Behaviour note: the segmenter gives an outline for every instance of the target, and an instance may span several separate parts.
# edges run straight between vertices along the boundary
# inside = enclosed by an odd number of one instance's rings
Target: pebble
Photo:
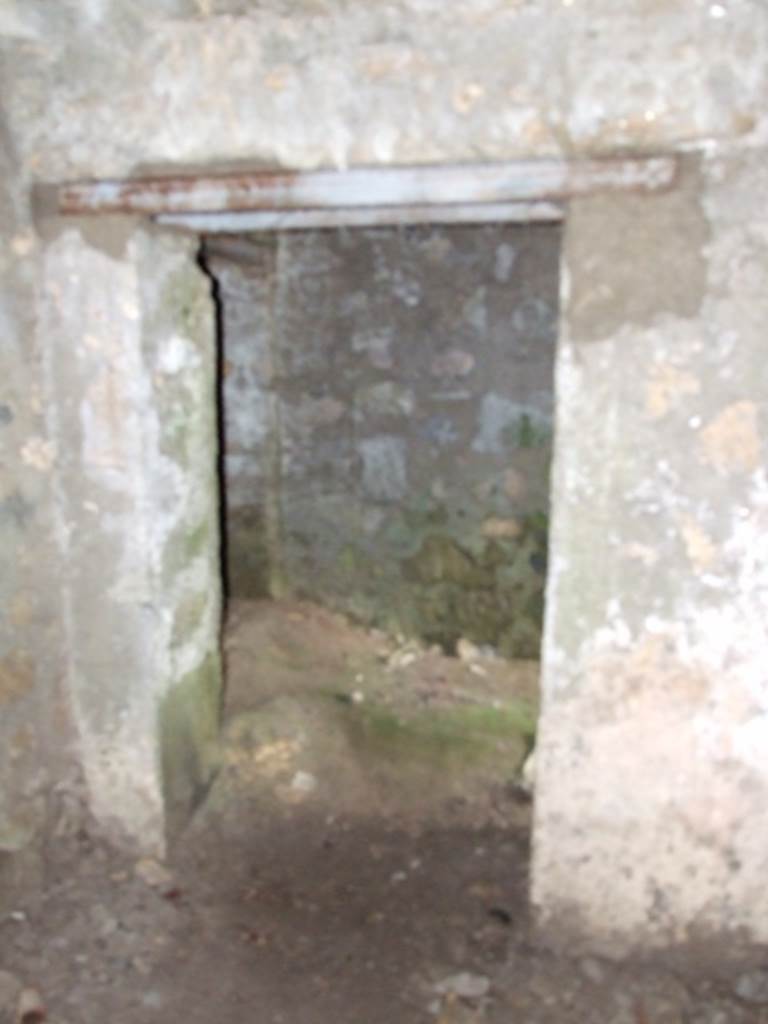
[[[419,657],[423,655],[423,651],[412,643],[409,643],[404,646],[399,648],[389,655],[387,662],[387,670],[393,670],[406,668],[415,663]]]
[[[417,655],[413,652],[405,652],[393,661],[393,666],[403,668],[407,667],[414,663],[417,659]]]
[[[446,978],[435,984],[434,989],[439,995],[451,995],[466,999],[478,999],[484,997],[490,990],[490,981],[488,977],[468,972],[459,972]]]
[[[459,659],[465,663],[470,664],[481,659],[482,655],[480,648],[471,641],[464,637],[457,640],[456,649],[456,653]]]
[[[297,770],[289,782],[279,784],[275,789],[276,796],[283,802],[294,806],[303,803],[317,790],[318,780],[314,775],[305,771]]]
[[[736,995],[746,1002],[755,1005],[768,1004],[768,968],[760,968],[744,972],[738,977],[734,986],[734,991]]]
[[[317,779],[310,773],[299,770],[293,776],[290,786],[293,791],[304,794],[308,794],[314,791],[317,786]]]
[[[536,768],[535,747],[527,757],[523,765],[521,772],[521,785],[524,790],[529,793],[533,792],[535,788],[536,776]]]
[[[36,1024],[45,1020],[47,1016],[45,1006],[39,993],[32,987],[22,989],[18,997],[16,1012],[16,1024]]]
[[[142,958],[137,955],[130,960],[131,965],[140,975],[145,976],[149,975],[151,972],[151,968],[147,962]]]

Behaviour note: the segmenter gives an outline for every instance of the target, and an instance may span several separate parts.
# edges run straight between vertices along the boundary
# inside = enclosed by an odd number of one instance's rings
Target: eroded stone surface
[[[684,143],[748,135],[763,117],[768,16],[760,0],[739,0],[726,5],[666,0],[635,0],[631,3],[479,0],[457,6],[414,0],[350,7],[337,0],[291,4],[168,2],[147,9],[119,0],[78,5],[50,2],[33,6],[18,0],[6,5],[0,26],[9,51],[3,88],[26,166],[52,178],[123,175],[139,166],[248,160],[289,167],[480,160],[586,151],[642,150],[650,152]]]
[[[747,197],[765,186],[763,162],[754,156],[703,161],[699,204],[708,224],[705,249],[679,250],[678,278],[706,270],[705,287],[685,317],[662,306],[647,324],[617,323],[609,337],[600,311],[591,320],[578,305],[581,281],[590,277],[590,266],[568,260],[569,291],[559,369],[559,430],[572,441],[559,449],[554,485],[556,514],[544,676],[545,704],[537,762],[537,820],[533,898],[551,932],[588,934],[604,951],[676,943],[737,931],[743,943],[766,941],[767,908],[761,878],[767,866],[760,808],[768,795],[765,761],[757,755],[768,735],[768,695],[763,659],[768,586],[765,536],[768,508],[764,402],[768,381],[761,351],[768,305],[749,283],[768,268],[768,231],[761,212],[750,210]],[[650,286],[641,269],[655,254],[638,249],[636,289]],[[593,222],[591,239],[598,248],[599,225]]]
[[[219,604],[216,507],[213,313],[208,281],[194,265],[190,243],[127,223],[112,227],[111,235],[84,237],[76,225],[60,225],[47,242],[43,272],[41,334],[52,424],[62,439],[53,471],[55,512],[65,561],[60,585],[66,609],[63,673],[77,731],[77,746],[93,815],[114,839],[157,854],[164,849],[167,816],[201,779],[192,778],[191,763],[206,756],[200,748],[213,738],[210,726],[200,729],[193,723],[206,714],[193,681],[202,672],[209,690],[216,657]],[[176,691],[189,683],[194,709]],[[175,714],[169,723],[168,700]]]

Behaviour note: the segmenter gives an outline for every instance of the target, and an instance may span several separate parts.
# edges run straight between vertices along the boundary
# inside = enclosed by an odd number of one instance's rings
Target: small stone
[[[479,647],[466,638],[462,637],[457,641],[456,648],[456,653],[460,660],[468,664],[471,664],[481,659],[482,655]]]
[[[408,644],[399,648],[388,656],[387,667],[390,670],[406,668],[416,662],[422,652],[412,644]]]
[[[16,1024],[36,1024],[45,1020],[47,1015],[45,1006],[39,993],[32,987],[22,989],[18,997],[16,1013]]]
[[[136,972],[143,976],[148,976],[151,972],[151,968],[147,962],[142,958],[138,956],[136,956],[131,959],[131,965]]]
[[[435,991],[440,995],[448,996],[452,995],[459,998],[470,999],[480,999],[488,994],[490,987],[490,981],[488,977],[467,972],[460,972],[443,979],[434,986]]]
[[[768,1004],[768,968],[759,968],[742,973],[738,978],[734,986],[734,991],[737,996],[746,1002],[755,1005]]]
[[[521,786],[526,792],[531,793],[534,791],[536,778],[535,747],[528,755],[523,764],[521,772]]]
[[[307,772],[299,770],[294,775],[291,781],[290,786],[293,791],[297,793],[306,794],[312,793],[317,787],[317,780],[315,776]]]
[[[513,518],[507,518],[491,517],[484,522],[482,526],[482,535],[490,539],[515,539],[521,536],[522,531],[522,527],[519,521]]]
[[[166,867],[154,858],[141,858],[135,865],[134,869],[135,875],[151,888],[163,889],[170,888],[173,886],[173,877]]]

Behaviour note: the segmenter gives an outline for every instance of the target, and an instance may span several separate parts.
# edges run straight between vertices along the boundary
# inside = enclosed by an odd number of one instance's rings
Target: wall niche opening
[[[488,750],[473,798],[496,784],[515,785],[533,742],[538,704],[538,663],[546,585],[550,465],[553,437],[553,369],[557,336],[560,229],[557,223],[466,224],[317,229],[203,236],[201,263],[214,282],[219,328],[223,566],[227,609],[224,632],[226,719],[284,700],[285,696],[343,707],[345,737],[364,740],[366,758],[387,733],[393,745],[434,741],[460,765],[450,799],[474,789],[465,744]],[[308,753],[299,770],[313,778],[317,764]]]

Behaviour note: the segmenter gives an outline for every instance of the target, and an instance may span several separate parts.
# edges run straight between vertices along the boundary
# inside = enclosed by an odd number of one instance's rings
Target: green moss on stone
[[[452,538],[439,534],[432,534],[425,539],[418,553],[402,563],[406,578],[419,583],[437,583],[448,582],[469,588],[486,587],[493,587],[495,581],[493,569],[480,563],[464,550]]]
[[[164,549],[162,571],[165,582],[172,580],[177,573],[187,567],[192,562],[206,552],[211,544],[218,541],[218,537],[211,528],[211,522],[207,517],[196,524],[190,525],[184,523],[172,533]]]
[[[167,277],[160,298],[158,306],[159,314],[172,319],[173,323],[182,328],[186,336],[195,339],[207,335],[212,323],[212,306],[209,287],[196,267],[186,260],[179,264],[178,268]]]
[[[512,449],[527,449],[549,447],[552,441],[552,432],[549,426],[527,413],[523,413],[516,422],[510,423],[501,430],[501,439],[505,446]]]
[[[210,596],[207,592],[191,594],[181,601],[175,611],[172,633],[172,644],[176,647],[181,645],[191,638],[199,627],[202,621],[209,604]]]
[[[215,767],[217,742],[219,730],[221,691],[221,669],[218,654],[210,654],[202,663],[179,681],[164,698],[159,708],[159,726],[163,785],[169,832],[173,835],[186,820],[210,784]]]
[[[344,707],[344,722],[349,741],[368,756],[402,765],[406,763],[423,762],[466,765],[468,761],[478,760],[488,756],[497,757],[501,750],[506,750],[510,757],[510,772],[517,771],[532,743],[536,725],[536,709],[521,701],[497,708],[477,705],[427,712],[411,717],[401,717],[384,707],[368,704]]]
[[[227,574],[230,591],[240,596],[250,598],[260,598],[270,596],[271,586],[273,554],[268,535],[264,515],[257,509],[250,509],[233,513],[228,522],[227,565]]]

